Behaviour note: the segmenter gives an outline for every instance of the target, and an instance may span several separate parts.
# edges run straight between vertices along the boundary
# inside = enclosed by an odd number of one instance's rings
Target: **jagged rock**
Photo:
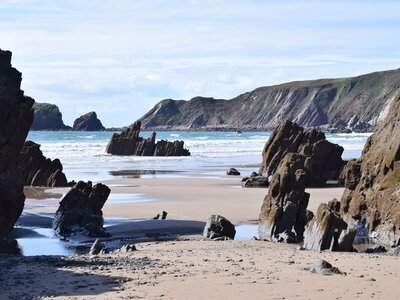
[[[68,130],[72,128],[66,126],[63,122],[61,113],[57,105],[46,103],[37,103],[37,102],[33,105],[34,113],[34,120],[30,130],[36,131],[45,130]]]
[[[74,121],[73,127],[72,129],[76,131],[101,131],[105,130],[105,128],[97,117],[97,114],[94,112],[90,112],[88,113],[83,115]]]
[[[10,51],[4,51],[0,50],[0,196],[0,237],[7,235],[12,229],[23,210],[25,198],[23,191],[24,181],[24,176],[17,167],[19,154],[26,138],[33,120],[33,112],[32,108],[34,100],[28,97],[24,96],[24,92],[20,89],[21,83],[21,73],[11,66],[11,59],[12,55]]]
[[[237,169],[233,168],[231,168],[225,173],[228,175],[239,176],[240,174],[240,173]]]
[[[262,154],[263,158],[259,173],[268,176],[273,175],[282,166],[291,165],[293,169],[291,172],[295,172],[298,169],[303,169],[306,173],[306,181],[305,183],[307,187],[320,187],[325,185],[327,180],[338,180],[345,162],[341,158],[344,149],[340,146],[327,141],[324,134],[314,129],[307,131],[293,122],[286,120],[277,127],[271,134],[263,150]]]
[[[272,241],[285,241],[289,242],[302,241],[304,230],[308,217],[307,208],[310,195],[305,192],[305,181],[306,175],[304,171],[300,169],[294,173],[290,173],[288,168],[273,175],[269,190],[263,202],[259,219],[259,228],[258,228],[260,239]],[[282,234],[289,238],[283,238]]]
[[[211,216],[206,224],[203,232],[203,236],[212,239],[224,237],[226,237],[230,239],[234,239],[236,232],[235,227],[229,220],[222,216],[218,215],[211,215]]]
[[[378,126],[373,134],[369,137],[359,160],[346,167],[347,171],[345,175],[345,184],[346,188],[341,200],[342,204],[341,214],[344,219],[353,219],[357,220],[366,226],[370,233],[374,232],[378,243],[390,245],[395,245],[400,238],[400,123],[400,94],[396,97],[392,98],[390,109],[387,110],[387,117]]]
[[[350,230],[341,236],[343,230],[346,230],[348,226],[346,222],[341,218],[339,213],[340,209],[340,202],[333,198],[328,204],[322,203],[319,207],[316,216],[308,224],[305,231],[303,246],[307,249],[320,251],[324,250],[339,251],[354,251],[352,246],[355,235],[355,230]]]
[[[63,168],[61,163],[58,159],[52,160],[45,157],[40,149],[40,145],[30,141],[26,141],[21,151],[18,163],[18,166],[22,171],[25,176],[25,185],[28,186],[64,187],[69,186],[65,175],[63,172]]]
[[[126,155],[149,156],[189,156],[190,152],[184,148],[184,141],[178,141],[170,142],[162,140],[155,143],[156,138],[156,134],[154,131],[149,139],[144,139],[139,137],[141,124],[139,120],[120,134],[115,133],[112,137],[106,149],[107,153],[115,155]]]
[[[101,243],[99,239],[96,239],[94,243],[93,243],[89,252],[90,255],[96,255],[106,253],[108,253],[108,251],[103,243]]]
[[[99,237],[108,235],[103,227],[102,208],[106,201],[110,193],[110,189],[105,185],[99,183],[93,186],[91,182],[86,183],[80,180],[78,183],[74,185],[61,201],[58,209],[55,214],[55,218],[52,225],[53,229],[61,236],[67,236],[75,233],[79,233],[90,236]]]

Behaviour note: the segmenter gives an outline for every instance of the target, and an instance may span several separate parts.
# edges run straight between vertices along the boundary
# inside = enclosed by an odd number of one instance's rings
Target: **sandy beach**
[[[210,214],[217,213],[224,215],[237,225],[256,223],[261,204],[267,190],[259,188],[245,189],[240,187],[240,178],[225,178],[221,180],[205,178],[161,178],[157,179],[127,178],[107,182],[112,188],[111,200],[103,209],[105,218],[127,218],[128,222],[108,228],[115,238],[129,237],[136,238],[136,251],[127,253],[115,253],[92,256],[86,255],[61,256],[15,257],[0,261],[1,269],[7,269],[9,275],[1,273],[2,299],[205,299],[352,299],[359,298],[398,299],[400,292],[397,282],[400,275],[398,269],[399,257],[394,255],[300,251],[297,245],[275,244],[270,242],[250,240],[244,241],[211,241],[202,239],[201,231]],[[43,198],[43,191],[36,191],[36,198],[27,199],[25,211],[34,214],[53,213],[57,208],[58,198],[69,189],[50,189]],[[314,212],[319,204],[341,195],[343,188],[308,189],[311,194],[310,207]],[[346,274],[327,276],[319,275],[309,272],[311,265],[319,259],[324,259]],[[121,195],[131,194],[133,199],[151,199],[149,202],[114,203],[112,194]],[[168,211],[168,220],[147,220],[163,210]],[[174,233],[173,237],[162,239],[164,233]],[[23,223],[34,222],[35,218],[27,217]],[[35,195],[34,191],[25,191],[31,198]],[[146,241],[139,238],[146,235],[150,238]],[[139,198],[133,196],[139,194]]]

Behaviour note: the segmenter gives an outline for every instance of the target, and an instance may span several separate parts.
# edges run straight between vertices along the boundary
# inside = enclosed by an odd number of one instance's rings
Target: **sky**
[[[66,124],[71,125],[78,116],[94,110],[107,128],[132,124],[162,99],[188,99],[199,96],[229,99],[258,87],[296,80],[347,77],[378,71],[400,68],[400,1],[351,1],[317,1],[289,0],[283,1],[239,0],[70,0],[0,0],[0,49],[13,51],[13,64],[23,75],[22,89],[38,102],[54,103],[59,106]]]

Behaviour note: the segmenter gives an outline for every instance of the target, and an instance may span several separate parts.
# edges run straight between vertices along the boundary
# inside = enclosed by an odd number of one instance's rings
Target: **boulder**
[[[235,227],[229,220],[222,216],[218,215],[211,215],[211,216],[206,224],[203,232],[203,236],[207,238],[213,239],[226,237],[230,239],[234,239],[236,232]]]
[[[157,133],[153,132],[150,138],[146,139],[139,137],[141,125],[139,120],[119,134],[115,133],[108,144],[106,150],[107,153],[115,155],[125,155],[148,156],[189,156],[190,152],[184,148],[184,141],[177,141],[171,142],[162,140],[155,143]]]
[[[310,195],[305,192],[305,183],[306,175],[304,171],[300,169],[293,173],[289,172],[289,167],[274,174],[267,194],[263,202],[259,219],[259,228],[258,228],[260,239],[278,242],[299,242],[303,240],[304,228],[308,221],[309,215],[307,208]]]
[[[240,174],[240,173],[237,169],[233,168],[231,168],[225,173],[228,175],[239,176]]]
[[[73,234],[81,234],[94,237],[108,236],[103,226],[102,208],[106,201],[110,193],[110,189],[105,185],[99,183],[93,186],[91,182],[86,183],[80,180],[78,183],[74,185],[61,201],[58,209],[55,214],[55,218],[52,225],[57,234],[64,237]]]
[[[137,250],[135,244],[125,244],[127,245],[123,245],[119,250],[121,252],[126,253],[133,252]]]
[[[345,178],[345,190],[342,197],[341,215],[345,219],[354,219],[365,225],[369,232],[373,231],[378,243],[391,246],[397,244],[400,238],[400,126],[400,94],[391,100],[390,109],[387,110],[387,116],[377,127],[373,134],[369,137],[359,160],[353,162],[346,167]]]
[[[324,250],[339,251],[353,251],[353,242],[355,235],[355,230],[350,230],[342,235],[342,231],[346,230],[348,226],[346,222],[341,218],[339,213],[340,209],[340,203],[336,198],[327,204],[324,203],[320,204],[316,215],[308,224],[305,231],[303,248],[320,251]]]
[[[328,180],[338,180],[345,162],[341,158],[344,149],[340,146],[327,141],[323,132],[318,131],[314,129],[306,131],[305,129],[292,122],[287,120],[280,124],[271,134],[262,152],[263,160],[259,172],[261,174],[266,174],[267,177],[276,173],[280,166],[285,165],[289,162],[294,166],[294,169],[303,169],[306,173],[306,179],[305,183],[307,187],[320,187],[325,185]]]
[[[45,157],[40,149],[40,145],[30,141],[26,141],[20,153],[18,164],[19,168],[25,176],[25,186],[64,187],[69,186],[65,175],[63,172],[63,167],[61,163],[58,159],[52,160]]]
[[[76,131],[104,131],[105,129],[101,122],[97,117],[97,114],[94,112],[90,112],[88,113],[83,115],[74,121],[73,127],[72,129]]]
[[[36,131],[47,130],[70,130],[70,127],[65,125],[62,119],[62,115],[57,105],[46,103],[37,103],[37,102],[33,105],[34,113],[34,120],[30,130]]]
[[[248,188],[249,187],[267,187],[269,186],[269,182],[268,177],[260,175],[256,174],[258,173],[253,172],[250,177],[242,179],[242,187]]]
[[[322,259],[317,261],[311,266],[310,271],[310,272],[315,273],[321,275],[332,275],[333,273],[333,267],[330,263]]]
[[[11,66],[11,59],[12,55],[10,51],[4,51],[0,50],[0,196],[0,238],[8,234],[12,229],[23,210],[25,198],[23,191],[24,181],[24,177],[21,171],[17,168],[19,155],[28,133],[33,120],[33,112],[32,108],[34,100],[28,97],[24,96],[24,92],[20,89],[22,77],[20,72]]]

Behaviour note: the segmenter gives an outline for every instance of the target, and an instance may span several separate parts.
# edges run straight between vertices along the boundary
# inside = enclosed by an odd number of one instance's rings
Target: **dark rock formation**
[[[249,187],[267,187],[269,186],[269,182],[268,177],[257,174],[259,173],[254,172],[249,176],[251,177],[246,177],[242,179],[242,187],[248,188]]]
[[[74,121],[73,127],[72,129],[76,131],[101,131],[105,130],[105,128],[97,117],[96,113],[94,112],[90,112],[88,113],[83,115]]]
[[[240,174],[240,173],[237,169],[233,168],[231,168],[225,173],[228,175],[239,176]]]
[[[18,244],[17,240],[13,239],[0,238],[0,254],[15,255],[21,254],[21,251],[18,245]]]
[[[32,186],[62,187],[69,186],[65,175],[63,172],[63,168],[61,163],[58,159],[52,160],[45,157],[40,149],[40,145],[30,141],[26,141],[21,151],[18,162],[18,166],[19,168],[25,176],[25,186]]]
[[[306,175],[304,171],[300,169],[293,173],[289,173],[289,167],[281,170],[273,175],[269,190],[263,202],[259,219],[259,233],[260,239],[281,242],[299,242],[303,240],[303,235],[305,227],[310,217],[307,208],[310,195],[305,192],[305,185]]]
[[[137,121],[131,126],[119,134],[115,133],[112,137],[106,149],[107,153],[115,155],[126,155],[149,156],[189,156],[190,152],[184,148],[184,141],[178,141],[170,142],[162,140],[155,143],[157,133],[153,132],[150,138],[146,139],[139,137],[141,125],[141,121]]]
[[[275,173],[279,167],[290,165],[293,169],[289,172],[293,173],[298,169],[303,169],[306,173],[306,179],[305,183],[307,187],[319,187],[324,186],[327,180],[338,180],[345,162],[341,158],[344,149],[340,146],[327,141],[323,133],[314,129],[307,131],[293,122],[286,120],[277,127],[271,134],[263,150],[262,154],[263,158],[259,173],[264,173],[269,176]]]
[[[71,128],[64,124],[62,119],[62,115],[57,105],[46,103],[36,103],[33,105],[34,113],[34,120],[30,130],[36,131],[45,130],[68,130]]]
[[[93,186],[91,182],[86,183],[80,180],[78,183],[74,185],[61,201],[52,225],[54,230],[61,236],[67,236],[76,233],[97,237],[106,236],[108,235],[103,228],[102,208],[106,201],[110,193],[110,189],[105,185],[99,183]]]
[[[23,191],[24,181],[23,175],[17,167],[19,154],[22,148],[30,127],[33,121],[33,112],[32,108],[34,100],[28,97],[24,96],[24,92],[20,88],[22,78],[21,73],[11,66],[11,51],[0,51],[0,237],[9,233],[23,210],[25,198]]]
[[[353,229],[342,235],[342,231],[346,230],[348,226],[346,222],[341,218],[339,213],[340,209],[340,202],[335,199],[326,204],[322,203],[319,207],[316,216],[308,224],[305,233],[303,248],[320,251],[324,250],[339,251],[352,251],[354,247],[352,247],[355,234],[355,230]]]
[[[196,97],[188,101],[167,99],[161,101],[140,119],[145,130],[229,130],[233,131],[242,130],[271,130],[284,120],[288,119],[304,127],[318,127],[331,130],[354,130],[369,131],[376,125],[378,121],[383,119],[393,98],[397,93],[400,86],[400,69],[383,72],[376,72],[358,77],[291,82],[273,86],[261,87],[228,100],[200,97]]]
[[[231,239],[234,239],[236,233],[235,226],[228,220],[224,217],[219,215],[211,215],[211,216],[206,224],[203,232],[203,236],[208,238],[213,239],[224,237]]]
[[[346,167],[345,180],[346,189],[341,200],[342,204],[341,213],[344,219],[354,219],[359,221],[367,227],[370,233],[374,233],[379,243],[397,246],[400,242],[400,125],[400,96],[397,96],[392,102],[386,118],[376,129],[374,133],[369,137],[359,160],[351,163]]]

